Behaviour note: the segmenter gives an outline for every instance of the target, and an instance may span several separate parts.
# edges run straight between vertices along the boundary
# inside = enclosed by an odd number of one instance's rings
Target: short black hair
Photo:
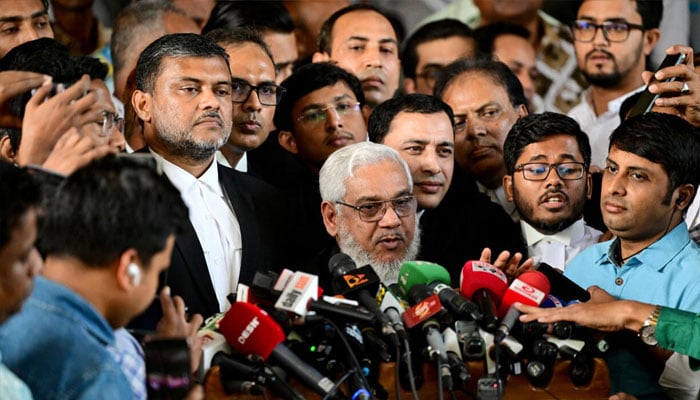
[[[228,56],[224,49],[210,39],[200,35],[191,33],[179,33],[166,35],[156,40],[145,48],[139,57],[136,68],[136,89],[149,93],[153,91],[157,78],[161,71],[163,59],[168,58],[203,57],[221,57],[229,66]]]
[[[523,26],[509,22],[501,21],[478,27],[474,31],[474,36],[476,39],[480,55],[492,56],[494,49],[494,43],[499,36],[506,35],[511,35],[520,37],[529,40],[530,36],[530,32]]]
[[[440,39],[444,39],[457,36],[474,40],[474,33],[471,28],[459,20],[453,19],[441,19],[423,25],[408,38],[403,48],[401,63],[404,76],[410,78],[415,79],[416,75],[416,69],[419,61],[417,51],[418,46],[424,43]]]
[[[440,74],[433,89],[433,94],[437,97],[441,99],[445,91],[454,80],[464,73],[478,73],[484,75],[505,89],[513,107],[517,107],[521,105],[527,107],[527,102],[522,85],[516,75],[512,72],[508,66],[501,62],[485,58],[478,58],[474,59],[461,59],[454,62],[443,69]]]
[[[352,12],[359,11],[373,11],[383,16],[389,22],[396,37],[397,43],[401,43],[402,39],[401,33],[403,30],[396,19],[391,17],[379,8],[369,4],[357,3],[348,6],[336,11],[324,22],[320,30],[317,40],[317,51],[331,55],[332,37],[332,30],[337,20],[341,17]]]
[[[294,25],[291,16],[281,1],[217,1],[206,24],[202,30],[202,35],[218,29],[230,29],[242,27],[250,27],[263,34],[270,32],[288,34],[294,32]]]
[[[0,160],[0,248],[4,247],[11,239],[12,230],[16,227],[19,221],[31,208],[40,206],[41,198],[41,194],[39,186],[28,172],[12,164]]]
[[[269,48],[262,38],[259,32],[249,27],[237,27],[239,28],[227,29],[216,29],[207,33],[205,36],[215,42],[223,48],[230,46],[236,46],[248,43],[254,44],[261,48],[274,64],[273,56]],[[247,60],[229,60],[235,62],[247,62]]]
[[[511,128],[505,140],[503,150],[505,164],[506,170],[508,175],[513,175],[515,171],[515,166],[525,147],[533,143],[538,143],[552,136],[559,135],[566,135],[575,138],[580,152],[583,158],[586,169],[590,166],[591,158],[591,148],[589,139],[587,134],[581,130],[580,125],[573,119],[563,114],[552,112],[546,112],[539,114],[530,114],[519,118]]]
[[[339,82],[345,83],[351,90],[354,94],[357,100],[361,105],[365,105],[365,99],[361,84],[358,78],[345,70],[330,63],[314,63],[305,65],[297,69],[286,79],[280,85],[286,89],[286,91],[276,109],[274,117],[274,123],[277,129],[288,131],[293,133],[293,123],[291,113],[293,108],[300,99],[308,94],[325,87],[332,86]]]
[[[417,93],[394,97],[380,104],[374,108],[368,122],[368,136],[371,141],[377,143],[383,143],[384,139],[388,133],[391,124],[398,114],[402,112],[428,114],[445,113],[449,120],[452,127],[452,131],[454,136],[454,116],[451,108],[441,100],[429,95],[421,94]]]
[[[616,148],[622,151],[634,154],[655,163],[660,164],[669,177],[669,184],[666,201],[670,202],[673,190],[684,184],[692,184],[696,191],[700,180],[700,134],[696,128],[682,118],[669,114],[651,112],[629,118],[621,123],[611,134],[609,149]]]
[[[153,255],[163,250],[170,235],[179,233],[188,221],[188,211],[178,191],[166,177],[158,174],[155,169],[127,157],[108,156],[94,161],[71,174],[60,186],[46,207],[46,212],[40,227],[40,248],[48,255],[68,255],[76,258],[88,266],[101,267],[113,262],[127,249],[134,248],[144,265],[148,265]]]
[[[642,26],[646,29],[650,29],[659,28],[663,13],[663,0],[636,0],[636,10],[642,18]],[[586,0],[579,0],[573,4],[576,10],[576,16],[581,5]],[[604,3],[599,3],[605,7]]]

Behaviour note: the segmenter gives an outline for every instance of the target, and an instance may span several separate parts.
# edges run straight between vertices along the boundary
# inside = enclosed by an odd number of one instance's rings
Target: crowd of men
[[[328,261],[342,251],[358,265],[371,265],[385,284],[396,283],[403,262],[420,259],[445,266],[455,287],[467,260],[492,261],[512,278],[544,261],[595,294],[590,306],[617,299],[621,311],[655,306],[700,314],[700,202],[696,195],[700,174],[700,82],[691,47],[678,44],[666,49],[666,54],[685,54],[683,62],[656,72],[646,59],[664,33],[659,28],[664,11],[661,0],[579,1],[569,28],[540,11],[542,1],[523,1],[524,9],[480,0],[455,0],[472,8],[463,20],[432,17],[421,26],[403,28],[393,16],[366,2],[313,12],[317,3],[201,1],[196,15],[185,0],[135,0],[118,13],[108,42],[101,39],[107,31],[90,17],[90,0],[78,7],[52,0],[52,18],[48,0],[0,0],[0,397],[13,399],[104,398],[145,398],[143,349],[129,332],[147,330],[160,337],[194,337],[203,318],[228,310],[240,284],[251,284],[256,272],[294,269],[319,275],[319,286],[331,291]],[[691,346],[644,347],[637,338],[620,332],[607,356],[612,395],[618,398],[697,398],[700,388]],[[527,306],[525,319],[572,318],[593,326],[637,329],[648,322],[599,322],[581,304],[569,314],[549,316]],[[315,52],[296,35],[304,6],[319,19]],[[657,98],[651,112],[627,118],[624,101],[646,89]],[[93,26],[91,35],[74,27],[82,14]],[[202,397],[200,386],[188,395]]]

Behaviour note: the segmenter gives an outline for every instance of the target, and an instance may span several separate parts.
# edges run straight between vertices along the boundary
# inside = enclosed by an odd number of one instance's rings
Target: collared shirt
[[[608,102],[607,111],[602,114],[597,116],[594,110],[592,96],[590,88],[585,91],[582,96],[582,101],[567,114],[572,118],[578,122],[582,130],[588,134],[590,140],[591,150],[591,164],[603,168],[605,167],[609,144],[609,138],[614,129],[620,125],[619,111],[622,104],[628,97],[644,89],[644,85],[636,89]]]
[[[500,205],[512,219],[515,223],[519,222],[520,218],[514,203],[508,200],[505,195],[504,189],[502,185],[495,189],[490,189],[486,187],[477,181],[477,186],[479,191],[487,195],[491,200],[493,202]]]
[[[584,89],[585,81],[578,68],[572,37],[567,27],[563,25],[555,18],[539,9],[538,14],[542,36],[537,53],[537,60],[536,67],[539,75],[535,83],[537,92],[533,104],[534,108],[531,112],[551,111],[562,113],[566,113],[580,102],[581,93]],[[458,19],[473,29],[479,26],[481,21],[479,8],[470,0],[460,0],[452,2],[419,23],[417,27],[436,20],[447,18]]]
[[[0,353],[0,398],[4,400],[32,400],[32,395],[27,385],[23,382],[2,363],[2,358]]]
[[[25,302],[21,311],[0,327],[0,347],[5,365],[29,386],[35,398],[45,400],[62,399],[133,399],[133,392],[119,365],[107,348],[115,343],[114,331],[101,314],[81,296],[64,286],[38,275],[35,279],[35,286],[30,296]]]
[[[631,257],[622,266],[618,267],[615,260],[619,239],[615,239],[591,246],[570,262],[564,274],[585,289],[593,285],[599,286],[616,298],[633,300],[696,312],[700,312],[700,247],[691,240],[685,223],[681,222],[668,233],[639,253]]]
[[[596,243],[603,233],[585,224],[584,219],[580,219],[568,227],[561,231],[551,235],[547,235],[538,231],[528,223],[522,220],[520,222],[521,231],[528,247],[528,255],[533,258],[536,265],[542,262],[544,262],[563,271],[571,260],[582,251],[588,247]]]
[[[115,342],[114,346],[109,346],[108,349],[114,358],[119,364],[134,393],[133,400],[143,400],[147,399],[145,360],[144,350],[135,338],[124,328],[120,328],[115,331]]]
[[[248,168],[247,157],[247,152],[244,152],[242,158],[239,160],[234,169],[238,170],[238,171],[246,173]],[[220,150],[215,153],[216,155],[216,161],[222,165],[227,166],[225,167],[233,168],[229,162]]]
[[[211,281],[219,303],[220,311],[226,311],[230,306],[226,296],[235,291],[240,273],[242,250],[242,238],[239,224],[229,200],[219,181],[218,168],[217,162],[212,162],[205,172],[198,178],[176,165],[166,160],[156,153],[152,152],[157,161],[162,165],[163,172],[180,192],[182,198],[189,210],[189,218],[197,235],[205,257]]]

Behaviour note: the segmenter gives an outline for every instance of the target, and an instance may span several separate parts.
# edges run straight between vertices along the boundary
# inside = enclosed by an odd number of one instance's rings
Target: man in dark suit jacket
[[[482,251],[486,246],[496,254],[504,250],[526,254],[516,226],[502,208],[477,191],[474,182],[465,177],[458,182],[453,179],[454,165],[455,135],[453,114],[451,108],[435,97],[421,94],[411,94],[390,99],[375,108],[368,122],[368,134],[372,141],[384,144],[397,150],[409,167],[413,178],[413,193],[417,200],[420,227],[422,231],[421,248],[418,259],[437,263],[443,266],[450,272],[453,286],[458,286],[462,267],[466,261],[480,259]]]
[[[192,313],[199,313],[206,317],[229,308],[227,295],[235,291],[238,283],[251,281],[255,271],[281,268],[289,238],[285,235],[289,226],[283,200],[274,188],[250,176],[216,164],[215,153],[227,140],[232,127],[232,101],[231,76],[226,52],[210,40],[194,34],[176,34],[162,37],[147,47],[141,55],[136,70],[136,90],[132,97],[132,104],[143,125],[147,145],[165,174],[179,190],[190,211],[188,229],[177,237],[170,269],[164,283],[171,285],[172,293],[182,297]]]

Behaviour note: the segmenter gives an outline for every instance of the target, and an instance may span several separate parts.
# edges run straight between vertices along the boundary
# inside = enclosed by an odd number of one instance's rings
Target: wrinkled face
[[[460,167],[484,185],[492,189],[500,186],[505,172],[505,166],[503,158],[503,144],[508,132],[517,119],[527,113],[523,105],[515,107],[511,104],[505,88],[488,76],[478,72],[467,72],[455,78],[443,93],[442,100],[452,108],[455,118],[455,159]]]
[[[472,58],[476,53],[474,39],[456,36],[446,38],[433,40],[419,44],[416,48],[417,59],[415,79],[406,78],[406,91],[409,93],[419,93],[432,95],[434,85],[441,69],[453,62],[461,58]]]
[[[20,311],[24,299],[28,297],[33,287],[33,277],[40,271],[37,263],[33,262],[31,256],[36,238],[36,213],[34,209],[29,209],[11,229],[9,241],[0,248],[0,323],[4,322],[12,315]]]
[[[293,139],[296,145],[297,153],[304,162],[318,169],[333,152],[348,145],[365,141],[367,134],[366,124],[360,109],[356,107],[357,99],[350,87],[343,81],[338,81],[332,86],[327,86],[312,92],[299,99],[292,109],[292,118],[294,130]],[[304,116],[320,115],[324,114],[325,118],[308,118]]]
[[[535,80],[537,79],[538,73],[536,66],[537,57],[534,49],[527,39],[516,35],[505,34],[497,37],[494,42],[493,49],[493,54],[495,58],[508,66],[518,78],[523,87],[524,92],[531,105],[535,94]]]
[[[77,127],[83,135],[90,135],[93,139],[96,145],[102,145],[107,144],[120,150],[125,149],[125,142],[123,130],[123,122],[118,121],[116,111],[106,84],[101,80],[95,79],[91,81],[89,91],[97,93],[97,99],[86,113],[87,118],[84,123]]]
[[[233,127],[228,142],[242,152],[254,149],[261,145],[266,139],[272,129],[274,112],[276,107],[272,105],[265,105],[260,102],[257,92],[253,90],[245,102],[241,103],[233,102]],[[241,45],[227,46],[226,51],[231,61],[231,74],[234,82],[243,82],[253,86],[275,85],[275,69],[272,60],[256,43],[246,43]]]
[[[604,36],[602,30],[598,29],[593,40],[589,42],[574,41],[576,55],[579,68],[590,83],[597,86],[606,87],[613,87],[621,83],[625,78],[630,77],[636,81],[642,80],[639,76],[644,67],[644,56],[652,49],[646,47],[645,34],[642,30],[636,29],[630,30],[627,40],[623,42],[610,42]],[[607,21],[616,22],[623,22],[642,25],[642,17],[636,10],[636,2],[627,0],[623,1],[604,2],[596,1],[584,1],[581,5],[577,14],[577,19],[597,24],[601,24]]]
[[[160,154],[181,157],[199,162],[210,160],[214,154],[227,140],[231,131],[232,117],[231,82],[229,66],[222,57],[183,57],[181,58],[165,58],[162,62],[160,74],[155,83],[154,92],[146,95],[146,111],[139,116],[147,123],[152,124],[155,128],[155,132],[146,132],[146,139],[150,147]]]
[[[263,39],[272,54],[276,72],[276,82],[279,84],[292,74],[294,65],[298,58],[295,35],[292,33],[268,32],[263,35]]]
[[[382,143],[397,150],[409,167],[413,180],[413,192],[416,197],[420,209],[437,207],[444,197],[451,182],[454,165],[454,134],[451,121],[445,113],[428,114],[400,112],[391,123],[389,130]]]
[[[389,204],[384,215],[378,222],[366,222],[361,220],[357,211],[349,207],[341,205],[334,205],[324,209],[324,222],[329,233],[337,239],[340,249],[352,257],[358,263],[363,263],[364,259],[356,259],[352,256],[369,256],[372,265],[396,266],[396,274],[402,262],[414,258],[418,247],[416,232],[416,216],[415,211],[404,217],[400,217]],[[358,206],[370,202],[394,199],[410,195],[411,189],[407,176],[401,165],[391,161],[385,161],[381,163],[359,167],[354,170],[354,176],[346,180],[346,194],[341,202]]]
[[[591,197],[590,175],[586,172],[579,180],[563,180],[553,167],[543,181],[529,180],[525,179],[522,171],[515,171],[514,175],[505,175],[504,180],[504,187],[507,198],[515,204],[521,218],[543,234],[553,234],[561,231],[569,226],[582,217],[586,199]],[[580,151],[575,137],[568,135],[561,134],[547,137],[542,141],[526,145],[516,163],[516,167],[526,163],[533,163],[556,164],[574,162],[583,163],[584,159]]]
[[[604,223],[613,234],[623,239],[632,241],[636,240],[640,241],[662,236],[669,226],[674,208],[673,203],[669,203],[667,198],[669,181],[668,176],[660,164],[654,163],[642,157],[620,150],[613,145],[609,152],[602,180],[601,201],[601,207]]]
[[[4,57],[10,50],[19,45],[27,42],[41,38],[54,38],[48,14],[40,0],[0,0],[0,58]]]
[[[400,62],[398,56],[398,42],[391,24],[385,17],[371,10],[357,10],[344,15],[337,19],[332,30],[331,52],[330,57],[333,62],[357,76],[361,82],[367,104],[372,107],[392,97],[398,88],[400,72]]]

